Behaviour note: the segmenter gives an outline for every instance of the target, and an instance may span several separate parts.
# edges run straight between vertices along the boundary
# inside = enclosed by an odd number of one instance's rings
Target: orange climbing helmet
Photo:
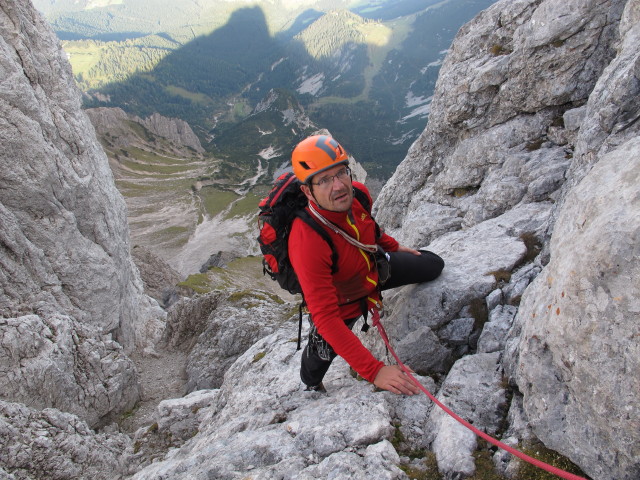
[[[314,175],[338,165],[344,164],[348,166],[349,160],[348,155],[338,142],[331,137],[326,135],[315,135],[305,139],[298,144],[293,151],[292,156],[292,163],[293,171],[296,176],[301,182],[306,183]]]

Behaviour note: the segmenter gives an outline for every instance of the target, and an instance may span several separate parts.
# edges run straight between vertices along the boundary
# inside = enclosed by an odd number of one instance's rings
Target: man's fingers
[[[410,395],[415,394],[419,392],[418,388],[416,386],[410,378],[405,375],[407,374],[402,373],[402,377],[399,377],[397,381],[393,386],[403,394]]]
[[[411,395],[419,393],[419,389],[407,374],[397,365],[383,367],[374,381],[374,384],[380,388],[384,389],[396,394],[400,394]]]

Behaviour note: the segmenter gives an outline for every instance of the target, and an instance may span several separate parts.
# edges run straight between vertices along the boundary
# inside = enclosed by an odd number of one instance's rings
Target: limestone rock
[[[198,153],[203,153],[204,149],[196,135],[185,121],[175,118],[168,118],[156,113],[144,119],[130,115],[120,108],[99,107],[86,109],[86,112],[99,135],[104,136],[114,145],[121,147],[127,147],[139,141],[137,134],[131,126],[132,123],[137,123],[154,135],[167,139],[178,149],[186,147]]]
[[[52,407],[75,414],[92,426],[103,425],[120,413],[132,409],[141,395],[137,380],[137,371],[118,343],[107,339],[102,340],[91,330],[69,317],[60,315],[43,318],[36,315],[29,315],[15,318],[0,319],[0,373],[0,398],[23,403],[32,408]]]
[[[507,340],[507,335],[517,312],[517,308],[509,305],[499,305],[489,313],[489,320],[483,327],[482,332],[479,338],[477,348],[478,352],[484,353],[499,352],[503,351]]]
[[[219,387],[228,368],[241,355],[259,339],[271,333],[278,327],[290,319],[296,306],[289,303],[285,303],[274,295],[267,292],[229,289],[223,292],[218,291],[180,302],[173,307],[169,315],[168,327],[162,340],[173,348],[180,348],[188,352],[186,391],[190,392],[196,390]],[[297,333],[297,323],[288,321],[291,339],[295,342]]]
[[[96,138],[93,127],[80,107],[80,93],[75,85],[69,64],[53,32],[31,5],[23,2],[10,2],[0,14],[0,67],[3,72],[0,91],[0,219],[2,226],[0,233],[2,269],[0,273],[0,313],[5,317],[15,317],[31,313],[60,312],[91,325],[102,334],[111,334],[130,352],[136,344],[135,324],[140,322],[140,316],[161,316],[144,296],[139,275],[131,259],[125,204],[114,183],[107,159]],[[145,344],[146,339],[138,338],[139,345]]]
[[[369,383],[353,379],[345,363],[338,358],[326,378],[327,394],[303,391],[298,372],[301,353],[291,341],[291,325],[284,325],[274,333],[258,341],[230,367],[213,405],[207,408],[196,435],[180,448],[169,453],[164,460],[153,463],[133,476],[136,480],[165,476],[176,479],[204,477],[239,479],[249,476],[264,478],[357,478],[396,479],[405,478],[398,466],[399,457],[389,442],[394,431],[389,400],[393,399],[393,410],[410,411],[410,407],[402,404],[410,398],[397,397],[387,392],[375,392]],[[404,418],[417,417],[407,414]]]
[[[586,106],[585,116],[578,134],[569,180],[565,187],[565,192],[576,185],[602,155],[640,134],[640,127],[637,120],[640,109],[640,86],[638,80],[638,72],[640,68],[640,55],[637,48],[640,41],[640,23],[638,19],[638,0],[631,0],[626,3],[624,15],[626,22],[621,25],[620,40],[617,46],[617,55],[604,71],[595,86]]]
[[[125,435],[114,433],[95,434],[86,424],[74,415],[49,408],[41,411],[31,409],[19,404],[0,401],[0,465],[0,477],[9,479],[14,478],[34,478],[61,479],[68,478],[106,480],[116,480],[125,478],[128,471],[125,453],[131,446],[131,440]],[[5,476],[6,470],[12,473]]]
[[[579,0],[565,2],[520,0],[496,2],[460,29],[440,71],[427,128],[411,147],[407,156],[380,194],[374,207],[377,219],[393,234],[402,237],[400,225],[418,223],[415,214],[428,215],[431,205],[447,206],[448,211],[436,206],[436,215],[448,214],[438,222],[442,228],[449,231],[466,226],[497,216],[518,203],[553,199],[562,183],[564,172],[569,165],[564,146],[555,144],[548,139],[549,129],[559,122],[564,112],[586,102],[600,75],[615,55],[613,43],[617,36],[617,22],[625,2],[613,1],[586,4]],[[412,239],[414,245],[428,243],[431,238]]]
[[[518,343],[519,354],[510,356],[507,364],[524,396],[524,408],[536,434],[547,446],[568,456],[594,478],[623,480],[637,478],[640,473],[638,442],[638,399],[636,393],[640,387],[640,349],[639,336],[640,292],[637,281],[640,274],[640,198],[637,191],[640,180],[640,140],[634,139],[611,151],[599,160],[583,180],[568,195],[556,223],[551,244],[551,261],[525,293],[518,315],[521,331]]]
[[[182,280],[182,276],[169,265],[146,248],[141,246],[135,246],[132,250],[132,255],[135,263],[138,268],[146,293],[157,301],[162,306],[166,308],[176,301],[178,296],[176,285]]]
[[[168,118],[156,113],[155,113],[140,122],[144,126],[153,133],[157,135],[168,139],[177,145],[183,145],[190,148],[199,153],[203,153],[204,149],[199,140],[187,122],[177,118]]]
[[[506,397],[502,382],[501,368],[498,361],[499,352],[471,355],[458,360],[451,370],[437,396],[438,400],[480,430],[493,436],[497,431],[506,412]],[[434,408],[430,416],[428,426],[433,443],[433,450],[436,455],[440,472],[446,474],[457,474],[472,475],[475,470],[475,463],[472,455],[476,447],[476,438],[473,432],[450,416],[441,408]]]
[[[385,292],[385,305],[387,313],[383,321],[389,334],[395,342],[397,352],[406,363],[418,372],[445,373],[462,354],[475,350],[471,329],[465,339],[453,339],[448,325],[461,319],[474,317],[477,323],[476,330],[477,335],[486,315],[478,310],[485,304],[485,299],[497,286],[496,276],[501,272],[512,272],[522,264],[527,253],[523,235],[530,232],[534,237],[541,234],[547,226],[551,205],[544,203],[522,205],[497,218],[483,222],[470,229],[449,233],[438,238],[427,247],[444,258],[445,267],[441,276],[432,282]],[[376,338],[372,347],[379,355],[383,355],[384,347]],[[459,347],[466,344],[464,350]]]

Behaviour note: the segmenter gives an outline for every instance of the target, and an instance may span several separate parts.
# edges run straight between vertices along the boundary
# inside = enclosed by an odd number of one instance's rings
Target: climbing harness
[[[427,397],[453,418],[474,433],[490,443],[535,466],[567,480],[586,480],[585,478],[565,471],[529,456],[511,447],[483,432],[472,425],[453,412],[428,391],[412,374],[410,370],[403,364],[391,346],[386,332],[380,320],[380,314],[377,309],[372,309],[372,323],[378,330],[384,342],[388,352],[390,352],[402,370],[421,391],[425,393]]]

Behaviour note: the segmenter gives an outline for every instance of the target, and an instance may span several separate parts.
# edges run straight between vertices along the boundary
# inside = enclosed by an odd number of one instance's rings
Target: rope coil
[[[460,417],[447,407],[434,396],[412,375],[410,370],[403,364],[391,346],[385,330],[380,320],[380,314],[376,309],[372,309],[372,323],[378,330],[388,350],[402,370],[420,390],[426,394],[430,400],[431,400],[449,415],[464,426],[480,437],[492,444],[533,465],[566,480],[588,480],[583,477],[570,473],[529,456],[518,450],[503,443],[478,429],[465,420]]]

